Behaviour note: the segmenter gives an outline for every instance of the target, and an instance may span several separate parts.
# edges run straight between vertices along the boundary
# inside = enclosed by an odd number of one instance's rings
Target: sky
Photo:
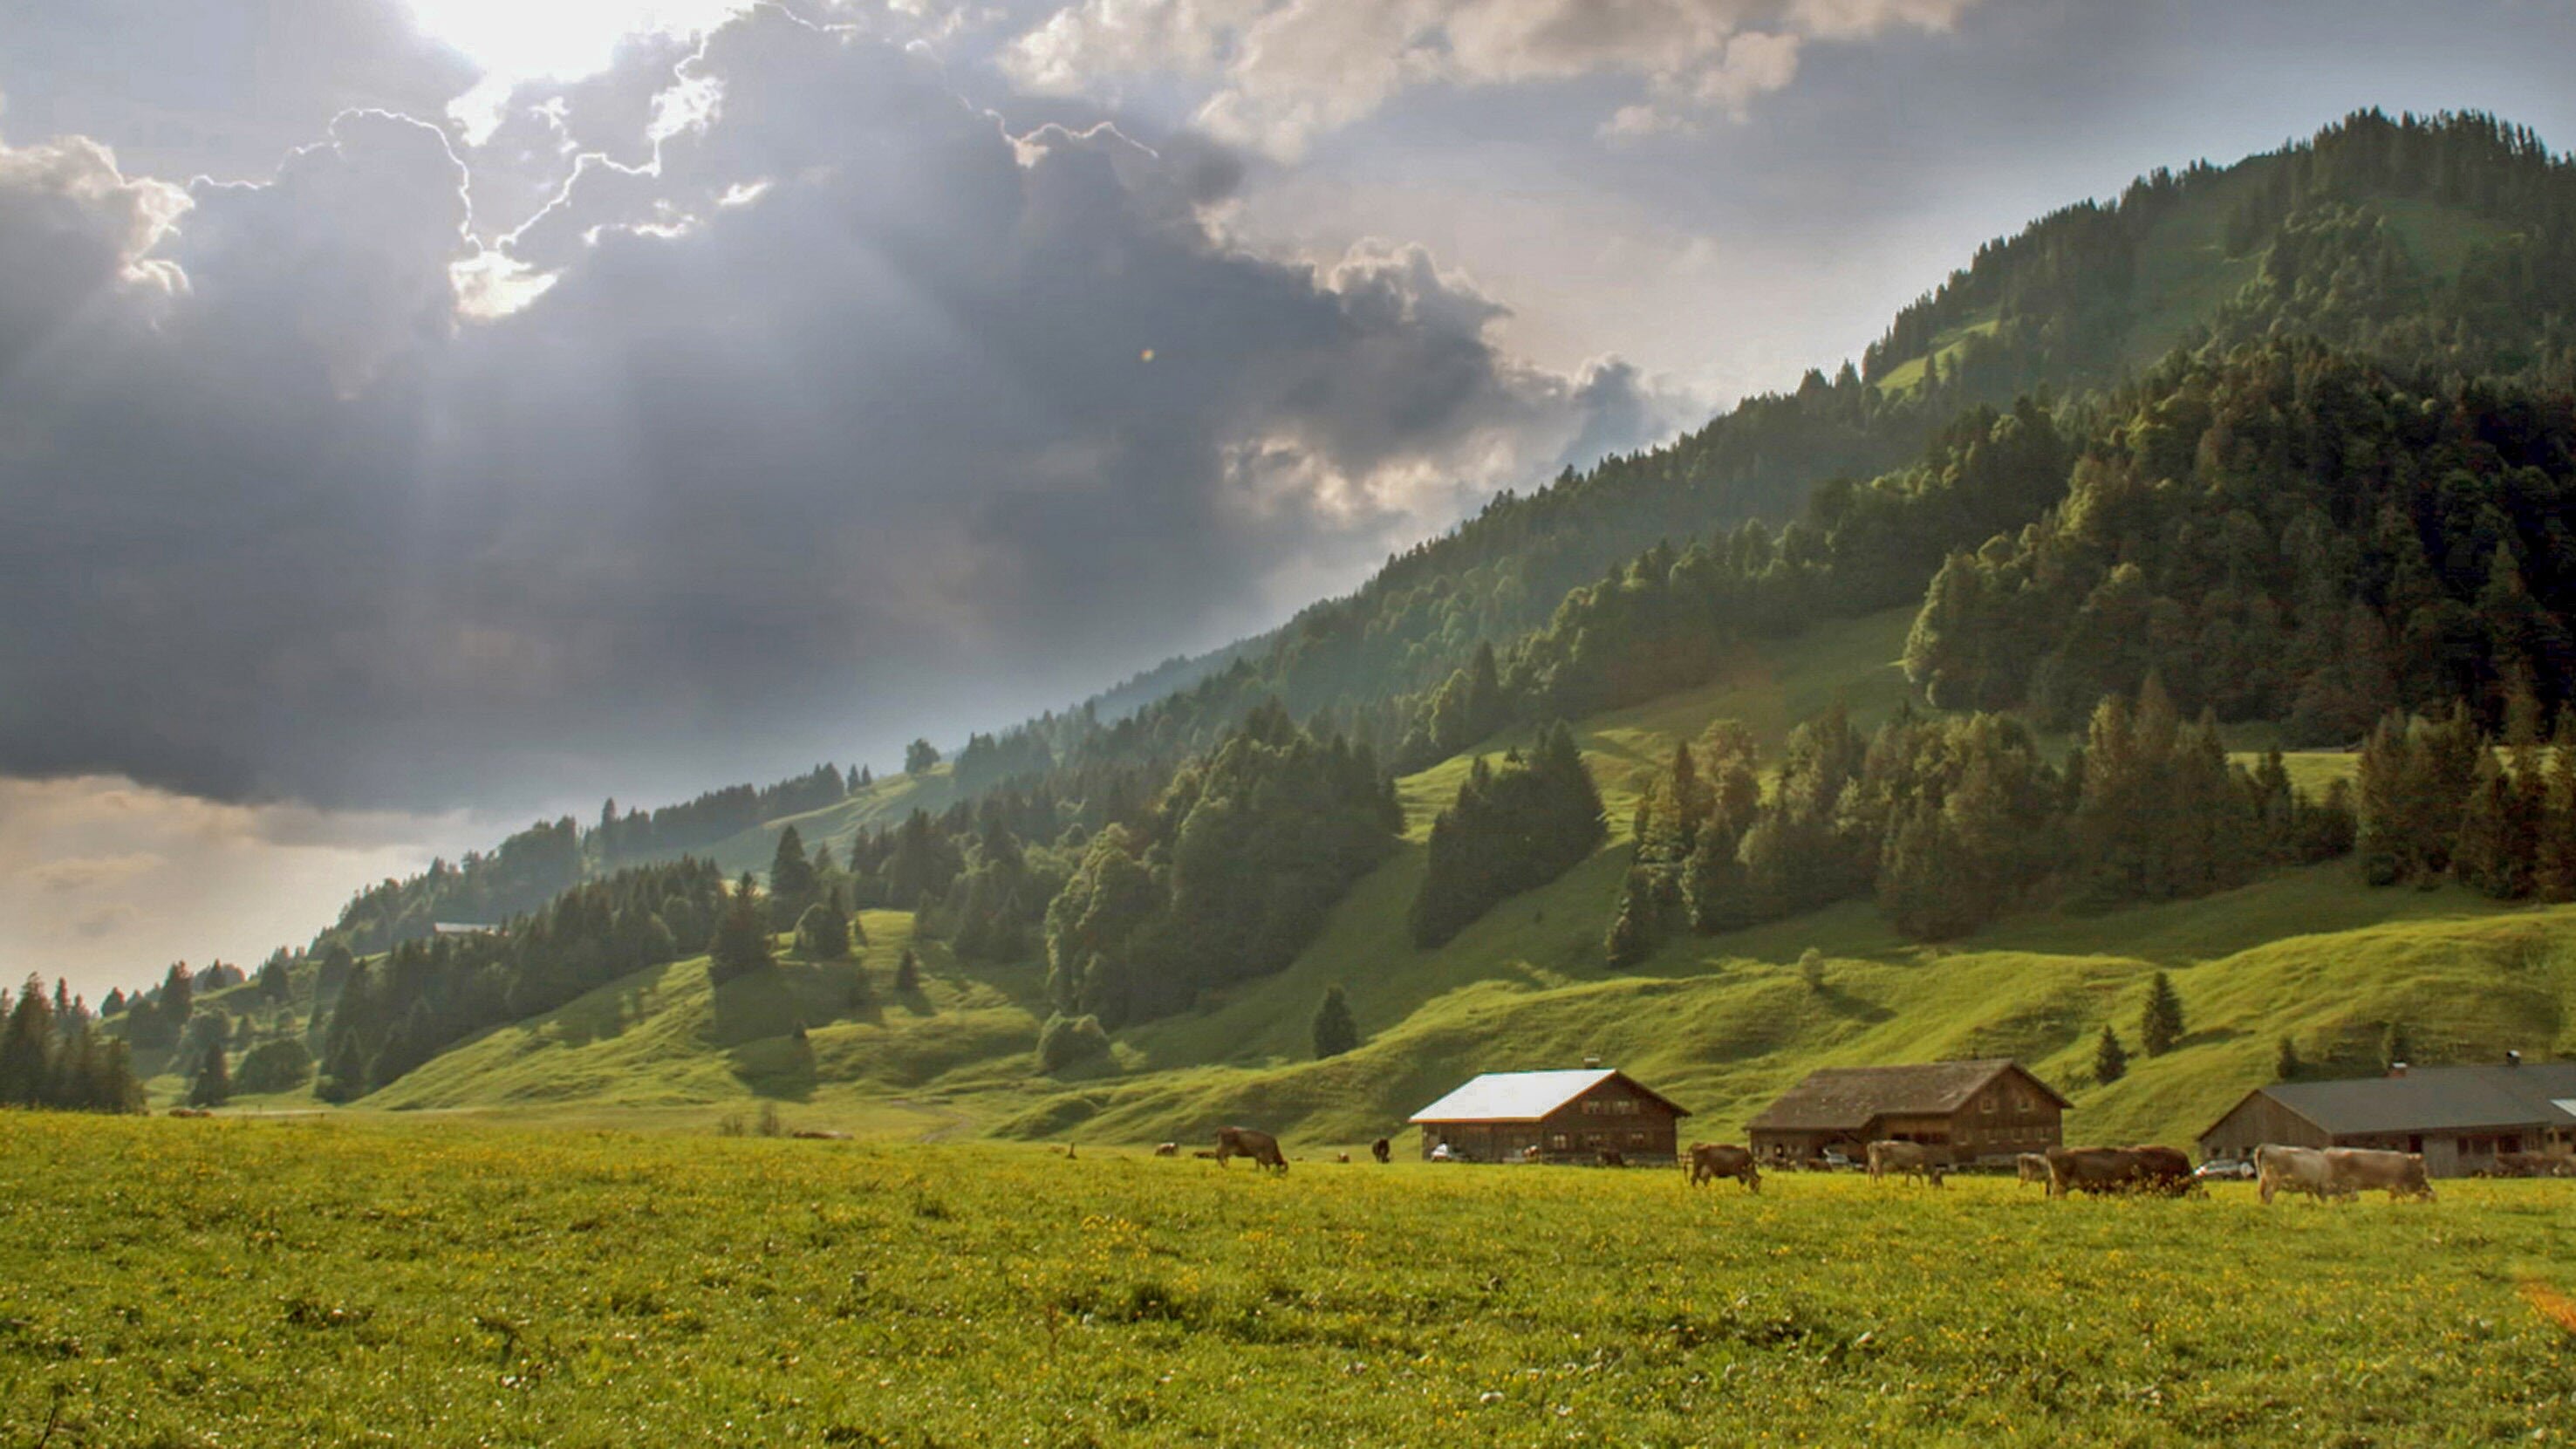
[[[2576,3],[2123,0],[691,0],[0,0],[0,975],[64,975],[86,994],[307,939],[354,889],[544,817],[782,777],[818,761],[890,763],[915,734],[947,742],[1079,699],[1154,662],[1266,628],[1510,488],[1668,437],[1735,398],[1841,362],[1983,241],[2151,168],[2263,151],[2357,109],[2484,108],[2570,142]]]

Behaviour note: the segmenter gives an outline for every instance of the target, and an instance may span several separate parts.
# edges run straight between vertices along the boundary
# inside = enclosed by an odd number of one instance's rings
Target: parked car
[[[2252,1181],[2257,1175],[2256,1170],[2250,1162],[2231,1158],[2213,1158],[2197,1167],[2192,1176],[2199,1181],[2219,1180]]]

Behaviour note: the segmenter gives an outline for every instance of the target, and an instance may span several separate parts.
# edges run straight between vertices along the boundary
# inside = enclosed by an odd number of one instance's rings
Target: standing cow
[[[2407,1198],[2430,1203],[2436,1199],[2421,1155],[2389,1150],[2337,1148],[2324,1151],[2331,1183],[2344,1196],[2353,1197],[2365,1190],[2386,1190],[2393,1200]]]
[[[2273,1144],[2258,1145],[2253,1154],[2260,1200],[2268,1206],[2280,1191],[2304,1193],[2323,1201],[2350,1195],[2338,1185],[2323,1150]]]
[[[1391,1162],[1391,1144],[1388,1138],[1381,1137],[1372,1143],[1370,1150],[1375,1161],[1382,1165]]]
[[[1689,1149],[1687,1164],[1690,1186],[1723,1179],[1738,1180],[1754,1193],[1760,1192],[1760,1174],[1752,1152],[1742,1147],[1694,1142]]]
[[[1284,1174],[1289,1167],[1273,1134],[1253,1129],[1229,1126],[1219,1130],[1214,1156],[1221,1168],[1233,1156],[1246,1156],[1258,1166]]]
[[[1866,1150],[1868,1173],[1873,1182],[1893,1173],[1920,1179],[1937,1188],[1943,1185],[1944,1165],[1938,1152],[1923,1144],[1892,1140],[1882,1140],[1869,1143]]]
[[[2036,1183],[2046,1185],[2051,1181],[2048,1159],[2043,1155],[2036,1153],[2022,1153],[2016,1157],[2018,1181],[2023,1184]]]

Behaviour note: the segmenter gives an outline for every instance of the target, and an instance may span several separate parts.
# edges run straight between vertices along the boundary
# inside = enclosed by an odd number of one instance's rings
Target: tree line
[[[93,1013],[57,979],[50,998],[41,977],[30,975],[15,998],[0,987],[0,1107],[128,1113],[143,1110],[144,1093],[134,1071],[127,1043],[100,1031]]]
[[[1633,857],[1604,944],[1613,965],[1633,965],[1676,931],[1729,931],[1855,898],[1871,898],[1901,932],[1918,939],[1954,938],[2045,897],[2093,907],[2194,897],[2242,884],[2269,867],[2327,860],[2352,849],[2356,829],[2349,791],[2338,785],[2316,800],[2294,791],[2277,750],[2252,769],[2230,761],[2209,717],[2186,723],[2152,678],[2136,700],[2105,698],[2064,766],[2053,765],[2022,721],[1986,713],[1934,718],[1905,712],[1864,739],[1839,706],[1793,731],[1769,788],[1750,732],[1726,720],[1684,745],[1641,798],[1632,827]]]

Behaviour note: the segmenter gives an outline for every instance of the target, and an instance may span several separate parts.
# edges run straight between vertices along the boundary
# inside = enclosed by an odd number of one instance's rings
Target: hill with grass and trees
[[[86,1025],[161,1099],[219,1091],[237,1103],[657,1112],[711,1122],[753,1098],[866,1129],[1160,1141],[1247,1121],[1305,1140],[1369,1141],[1472,1072],[1611,1059],[1693,1106],[1716,1138],[1815,1066],[1975,1055],[2018,1056],[2074,1096],[2079,1136],[2183,1139],[2264,1080],[2374,1069],[2394,1034],[2423,1062],[2576,1049],[2576,541],[2576,165],[2491,118],[2361,115],[2271,155],[2156,174],[1986,246],[1839,372],[1739,404],[1686,437],[1493,503],[1276,631],[946,751],[920,740],[895,770],[825,766],[773,786],[541,824],[490,851],[361,893],[332,927],[243,980],[175,972]],[[49,1024],[48,1063],[81,1037]]]

